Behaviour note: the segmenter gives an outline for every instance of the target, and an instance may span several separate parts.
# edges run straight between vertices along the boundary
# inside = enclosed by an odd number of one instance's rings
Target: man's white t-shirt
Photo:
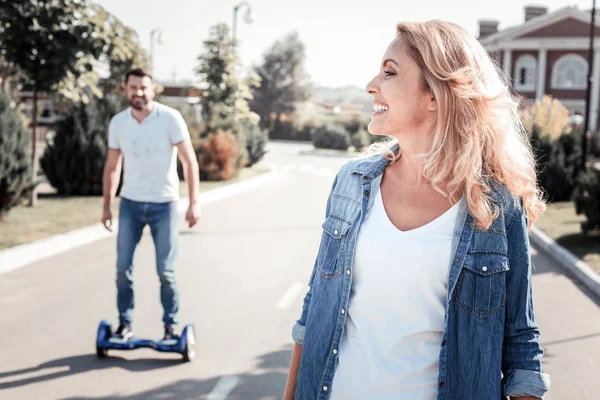
[[[180,113],[174,109],[154,101],[151,113],[140,123],[132,116],[131,107],[114,116],[110,121],[108,147],[122,152],[124,159],[124,168],[123,185],[119,196],[135,201],[144,202],[161,203],[179,200],[179,180],[177,172],[177,145],[190,137],[186,123]]]
[[[433,400],[437,399],[439,354],[444,326],[445,307],[453,232],[459,208],[458,204],[433,221],[423,226],[406,232],[398,230],[389,219],[386,213],[380,191],[375,194],[373,206],[362,225],[358,236],[354,261],[353,280],[344,333],[338,350],[338,362],[331,389],[331,400],[365,400],[369,399],[386,400],[408,399],[415,400]]]

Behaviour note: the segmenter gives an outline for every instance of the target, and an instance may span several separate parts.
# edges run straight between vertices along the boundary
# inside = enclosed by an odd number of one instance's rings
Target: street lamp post
[[[586,105],[584,125],[582,136],[582,154],[581,167],[584,172],[587,168],[587,162],[590,138],[591,138],[591,132],[589,132],[590,108],[590,102],[592,86],[594,78],[592,74],[593,67],[594,53],[595,24],[596,4],[596,0],[593,0],[591,15],[590,35],[589,39],[588,62],[588,76],[586,96]]]
[[[254,20],[254,14],[251,7],[250,2],[244,1],[235,6],[233,10],[232,38],[232,42],[235,48],[236,41],[237,21],[237,15],[238,11],[245,7],[246,11],[244,19],[246,23],[252,23]]]
[[[154,49],[155,35],[157,44],[162,44],[163,42],[162,32],[160,28],[155,28],[151,30],[150,35],[150,44],[149,63],[150,73],[153,74],[154,68]]]

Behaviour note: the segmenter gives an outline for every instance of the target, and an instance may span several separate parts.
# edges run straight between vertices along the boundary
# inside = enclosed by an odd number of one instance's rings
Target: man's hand
[[[188,224],[189,228],[193,227],[195,225],[200,221],[201,215],[201,209],[199,205],[197,204],[190,204],[187,211],[186,216],[186,221]]]
[[[111,209],[105,209],[104,208],[101,222],[108,231],[112,232],[112,214],[110,210]]]

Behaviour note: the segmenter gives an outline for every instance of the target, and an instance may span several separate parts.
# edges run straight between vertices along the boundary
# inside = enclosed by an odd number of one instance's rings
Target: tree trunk
[[[33,207],[37,205],[38,201],[37,190],[37,179],[38,167],[37,146],[37,106],[38,94],[37,85],[34,83],[33,105],[32,128],[32,182],[31,180],[32,188],[30,198],[29,206]]]

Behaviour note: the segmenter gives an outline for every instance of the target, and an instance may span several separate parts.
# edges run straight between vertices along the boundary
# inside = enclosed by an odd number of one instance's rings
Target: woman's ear
[[[437,111],[438,107],[437,101],[436,100],[432,93],[430,93],[430,96],[428,102],[428,111],[434,112]]]

